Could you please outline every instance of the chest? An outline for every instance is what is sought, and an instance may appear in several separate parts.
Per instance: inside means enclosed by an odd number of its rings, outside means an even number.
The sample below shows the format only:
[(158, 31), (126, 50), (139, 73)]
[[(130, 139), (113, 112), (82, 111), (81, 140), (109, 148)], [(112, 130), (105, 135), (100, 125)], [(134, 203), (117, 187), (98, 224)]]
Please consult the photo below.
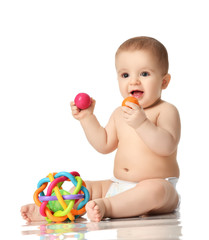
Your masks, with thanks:
[[(118, 137), (126, 135), (125, 136), (127, 137), (133, 135), (135, 135), (135, 130), (127, 124), (127, 123), (123, 116), (123, 112), (122, 111), (117, 115), (116, 120), (116, 128), (118, 136)], [(158, 118), (160, 113), (159, 111), (155, 111), (145, 110), (145, 113), (147, 117), (151, 122), (157, 126)]]

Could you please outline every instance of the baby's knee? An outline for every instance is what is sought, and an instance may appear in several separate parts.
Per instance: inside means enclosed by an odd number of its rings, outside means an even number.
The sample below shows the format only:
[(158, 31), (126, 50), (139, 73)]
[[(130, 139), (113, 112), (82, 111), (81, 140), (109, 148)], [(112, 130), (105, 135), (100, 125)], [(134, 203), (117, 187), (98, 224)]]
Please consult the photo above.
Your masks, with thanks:
[(156, 208), (162, 207), (166, 202), (168, 197), (168, 189), (166, 180), (162, 179), (152, 179), (148, 180), (145, 180), (142, 182), (138, 184), (145, 189), (146, 194), (148, 194), (148, 196), (153, 202), (153, 204), (155, 207)]

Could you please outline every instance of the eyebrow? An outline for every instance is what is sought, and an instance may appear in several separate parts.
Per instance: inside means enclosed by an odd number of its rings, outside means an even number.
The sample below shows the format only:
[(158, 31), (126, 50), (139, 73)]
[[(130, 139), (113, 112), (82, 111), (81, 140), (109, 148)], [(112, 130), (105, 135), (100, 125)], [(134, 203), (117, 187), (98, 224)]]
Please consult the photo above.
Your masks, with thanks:
[(125, 69), (120, 69), (120, 70), (116, 72), (120, 73), (123, 72), (127, 72), (129, 70)]
[(145, 69), (146, 71), (146, 69), (152, 72), (156, 72), (154, 70), (148, 67), (146, 67), (141, 69)]
[[(147, 71), (156, 72), (154, 70), (148, 67), (143, 67), (141, 71), (142, 71), (145, 70), (143, 71), (149, 70)], [(128, 72), (128, 69), (122, 68), (124, 69), (120, 69), (119, 71), (116, 72), (119, 73), (124, 72)]]

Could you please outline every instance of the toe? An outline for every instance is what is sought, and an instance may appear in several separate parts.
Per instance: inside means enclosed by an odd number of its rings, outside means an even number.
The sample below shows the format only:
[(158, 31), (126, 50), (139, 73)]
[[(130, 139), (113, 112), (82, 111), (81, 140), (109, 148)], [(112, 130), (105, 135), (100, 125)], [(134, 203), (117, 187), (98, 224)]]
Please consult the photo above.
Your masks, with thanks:
[(96, 202), (94, 208), (96, 211), (99, 211), (99, 207), (100, 206), (96, 205)]
[(87, 203), (87, 206), (92, 209), (95, 207), (96, 203), (93, 201), (91, 201)]

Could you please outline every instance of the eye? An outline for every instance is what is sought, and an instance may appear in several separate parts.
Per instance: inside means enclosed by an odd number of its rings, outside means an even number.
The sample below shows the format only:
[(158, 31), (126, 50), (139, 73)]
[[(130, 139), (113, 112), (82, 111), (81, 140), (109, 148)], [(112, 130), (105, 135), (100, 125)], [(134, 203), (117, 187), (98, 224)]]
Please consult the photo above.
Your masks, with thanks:
[(150, 75), (148, 72), (145, 71), (141, 73), (140, 76), (146, 77)]
[(122, 77), (125, 78), (129, 77), (129, 74), (128, 73), (124, 73), (123, 72)]

